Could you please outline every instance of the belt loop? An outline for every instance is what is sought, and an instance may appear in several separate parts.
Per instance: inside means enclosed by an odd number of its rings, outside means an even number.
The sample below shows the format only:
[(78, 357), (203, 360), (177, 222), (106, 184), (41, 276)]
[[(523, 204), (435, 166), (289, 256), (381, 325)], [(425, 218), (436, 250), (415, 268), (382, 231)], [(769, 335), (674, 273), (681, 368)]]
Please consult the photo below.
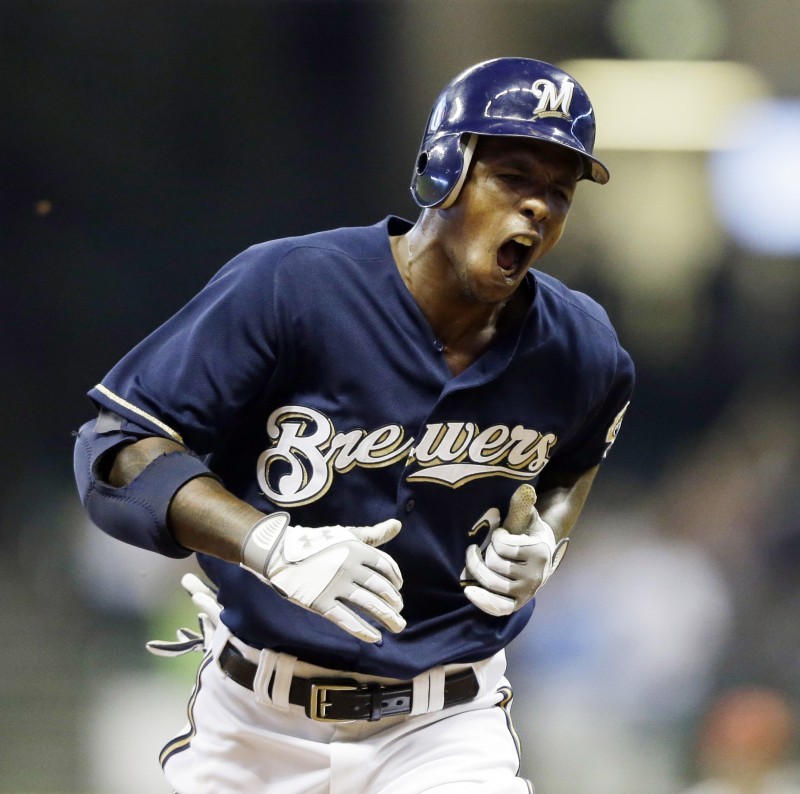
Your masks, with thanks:
[(382, 687), (377, 684), (369, 684), (368, 688), (370, 696), (370, 712), (369, 721), (377, 721), (381, 719), (382, 715)]
[(430, 673), (426, 672), (413, 678), (412, 683), (412, 705), (411, 716), (427, 713), (428, 709), (430, 689)]
[(268, 649), (260, 650), (259, 661), (253, 682), (253, 690), (256, 701), (262, 704), (272, 704), (273, 702), (270, 692), (270, 685), (278, 656), (275, 652)]
[(289, 710), (289, 693), (297, 657), (284, 653), (276, 654), (277, 662), (275, 665), (275, 676), (272, 689), (272, 702), (275, 707), (285, 710)]
[(439, 666), (429, 670), (430, 678), (430, 685), (428, 711), (436, 711), (441, 710), (444, 706), (444, 697), (445, 671), (443, 666)]

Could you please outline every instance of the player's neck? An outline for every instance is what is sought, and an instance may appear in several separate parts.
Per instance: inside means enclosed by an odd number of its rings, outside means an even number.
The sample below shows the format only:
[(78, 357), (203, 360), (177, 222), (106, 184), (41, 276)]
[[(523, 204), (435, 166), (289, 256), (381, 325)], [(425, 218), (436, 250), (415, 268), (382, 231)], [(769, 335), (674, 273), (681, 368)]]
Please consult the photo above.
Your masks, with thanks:
[(455, 375), (464, 370), (486, 350), (496, 335), (500, 318), (506, 304), (489, 304), (467, 299), (463, 296), (450, 268), (443, 266), (438, 266), (429, 248), (413, 237), (413, 228), (408, 234), (392, 239), (392, 249), (399, 272), (406, 286), (430, 325), (436, 345), (445, 357), (451, 372)]

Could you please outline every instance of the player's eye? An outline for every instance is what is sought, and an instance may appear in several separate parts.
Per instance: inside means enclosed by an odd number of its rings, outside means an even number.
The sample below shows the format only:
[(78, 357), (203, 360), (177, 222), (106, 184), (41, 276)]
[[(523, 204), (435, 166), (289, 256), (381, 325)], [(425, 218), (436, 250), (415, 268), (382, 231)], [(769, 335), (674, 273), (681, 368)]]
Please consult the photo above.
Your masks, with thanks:
[(552, 188), (552, 193), (558, 201), (568, 206), (570, 205), (572, 198), (572, 194), (565, 189), (557, 186)]

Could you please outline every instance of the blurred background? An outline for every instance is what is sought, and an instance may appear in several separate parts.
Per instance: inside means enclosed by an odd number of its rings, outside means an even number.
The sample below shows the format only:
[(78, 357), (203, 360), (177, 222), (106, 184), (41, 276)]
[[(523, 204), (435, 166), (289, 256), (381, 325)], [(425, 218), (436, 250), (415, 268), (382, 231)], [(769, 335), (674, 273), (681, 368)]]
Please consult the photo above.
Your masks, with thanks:
[(612, 171), (609, 186), (581, 185), (564, 240), (541, 267), (603, 302), (639, 369), (635, 399), (578, 527), (567, 563), (541, 594), (533, 622), (509, 650), (516, 727), (524, 746), (523, 770), (542, 794), (648, 794), (798, 791), (796, 718), (800, 684), (800, 203), (800, 4), (793, 0), (402, 0), (303, 2), (244, 0), (5, 0), (0, 6), (0, 81), (5, 109), (0, 127), (0, 245), (3, 273), (0, 521), (0, 711), (0, 791), (4, 794), (137, 794), (166, 792), (156, 759), (163, 742), (181, 728), (196, 660), (160, 660), (145, 653), (143, 643), (195, 619), (177, 580), (192, 564), (164, 560), (110, 540), (85, 523), (72, 481), (72, 432), (93, 413), (85, 394), (128, 349), (193, 295), (229, 258), (256, 241), (343, 225), (370, 224), (391, 213), (416, 217), (408, 185), (425, 118), (442, 85), (467, 65), (499, 54), (536, 57), (563, 65), (587, 88), (599, 116), (597, 152)]

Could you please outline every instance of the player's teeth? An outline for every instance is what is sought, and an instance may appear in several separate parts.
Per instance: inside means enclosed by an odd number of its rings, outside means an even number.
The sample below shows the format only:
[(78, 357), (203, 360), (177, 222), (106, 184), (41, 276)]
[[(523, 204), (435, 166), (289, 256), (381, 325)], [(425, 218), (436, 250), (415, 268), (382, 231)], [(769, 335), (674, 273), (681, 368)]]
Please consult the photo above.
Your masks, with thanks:
[(533, 245), (533, 240), (531, 237), (523, 235), (518, 235), (513, 238), (513, 241), (520, 244), (528, 247)]

